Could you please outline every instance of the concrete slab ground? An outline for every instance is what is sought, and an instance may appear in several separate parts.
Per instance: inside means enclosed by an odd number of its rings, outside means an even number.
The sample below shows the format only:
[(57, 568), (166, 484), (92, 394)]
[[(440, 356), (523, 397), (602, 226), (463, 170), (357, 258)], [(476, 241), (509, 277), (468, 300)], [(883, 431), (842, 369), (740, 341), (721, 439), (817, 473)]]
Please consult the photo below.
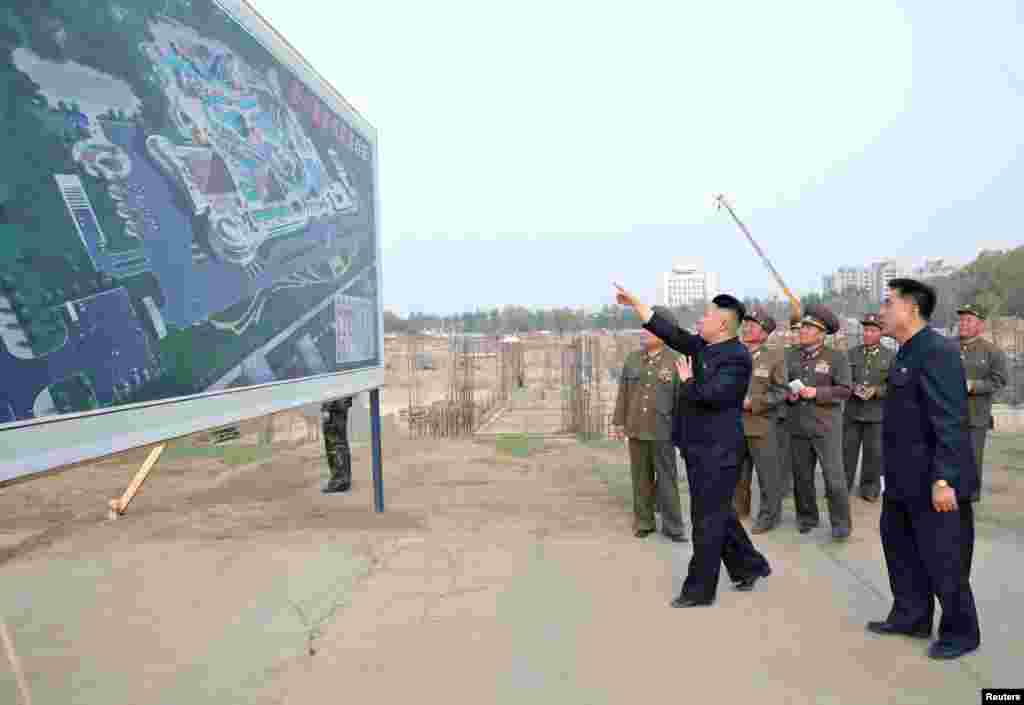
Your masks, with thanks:
[[(624, 447), (549, 440), (528, 458), (500, 455), (491, 443), (394, 440), (385, 444), (387, 513), (373, 514), (367, 449), (356, 449), (356, 486), (347, 495), (323, 496), (318, 490), (326, 469), (315, 445), (278, 453), (270, 463), (227, 469), (167, 465), (156, 472), (124, 518), (103, 522), (104, 503), (134, 470), (92, 468), (2, 490), (0, 532), (13, 535), (15, 523), (48, 534), (21, 551), (8, 551), (0, 565), (0, 616), (7, 621), (37, 703), (255, 703), (259, 705), (346, 701), (478, 703), (624, 703), (643, 699), (783, 703), (979, 703), (981, 687), (1020, 687), (1024, 620), (1020, 606), (1021, 534), (1010, 526), (981, 525), (973, 579), (984, 629), (982, 650), (955, 663), (931, 662), (921, 641), (868, 635), (863, 623), (885, 616), (890, 598), (876, 529), (879, 507), (855, 500), (855, 535), (847, 546), (832, 546), (825, 527), (805, 537), (791, 523), (756, 539), (775, 571), (751, 593), (737, 593), (724, 580), (715, 607), (674, 611), (667, 604), (680, 588), (691, 549), (656, 536), (640, 541), (630, 534), (629, 477)], [(5, 661), (0, 661), (0, 703), (19, 702), (15, 681)]]

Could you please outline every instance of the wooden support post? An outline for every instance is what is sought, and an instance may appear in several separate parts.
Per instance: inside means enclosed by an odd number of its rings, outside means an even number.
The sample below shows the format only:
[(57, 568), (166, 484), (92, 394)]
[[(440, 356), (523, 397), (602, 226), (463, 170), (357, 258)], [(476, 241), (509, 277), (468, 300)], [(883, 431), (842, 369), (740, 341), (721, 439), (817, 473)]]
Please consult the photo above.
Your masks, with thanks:
[(28, 683), (14, 647), (14, 642), (9, 632), (5, 621), (0, 620), (0, 638), (2, 638), (3, 644), (20, 692), (23, 705), (31, 705), (32, 701)]
[(127, 507), (139, 490), (167, 445), (159, 444), (153, 448), (143, 464), (120, 499), (116, 498), (109, 501), (109, 509), (108, 518), (114, 520), (124, 513)]

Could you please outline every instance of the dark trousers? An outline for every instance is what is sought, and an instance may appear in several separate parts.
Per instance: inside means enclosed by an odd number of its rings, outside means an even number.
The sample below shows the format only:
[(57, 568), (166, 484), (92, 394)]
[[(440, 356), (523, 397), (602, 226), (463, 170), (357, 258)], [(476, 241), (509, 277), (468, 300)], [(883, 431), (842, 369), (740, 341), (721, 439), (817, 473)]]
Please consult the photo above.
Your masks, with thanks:
[(778, 445), (778, 465), (782, 498), (791, 496), (793, 492), (794, 480), (794, 474), (791, 453), (791, 437), (788, 428), (788, 422), (784, 419), (777, 423), (776, 434)]
[(983, 475), (984, 453), (988, 430), (987, 428), (971, 428), (971, 437), (976, 461), (978, 477), (978, 487), (974, 497), (972, 499), (977, 500), (980, 496), (983, 486)]
[(734, 504), (738, 515), (745, 516), (750, 514), (750, 500), (752, 475), (756, 468), (760, 495), (757, 523), (766, 526), (775, 526), (781, 517), (782, 489), (775, 424), (771, 424), (765, 436), (745, 438), (745, 443), (740, 456), (740, 479), (736, 492), (737, 500)]
[(819, 523), (819, 515), (816, 497), (815, 476), (815, 463), (820, 463), (824, 479), (831, 526), (835, 528), (852, 529), (849, 496), (843, 466), (841, 426), (837, 426), (824, 436), (808, 438), (794, 436), (790, 439), (795, 478), (794, 492), (798, 525), (816, 527)]
[(656, 529), (654, 515), (656, 507), (662, 516), (663, 532), (667, 535), (684, 535), (685, 527), (681, 513), (675, 447), (671, 441), (641, 440), (630, 438), (628, 442), (632, 477), (634, 517), (634, 530), (652, 530)]
[(681, 595), (698, 601), (709, 602), (715, 598), (722, 563), (724, 562), (728, 576), (734, 582), (757, 575), (766, 575), (769, 570), (768, 560), (756, 550), (736, 516), (732, 503), (739, 473), (737, 465), (721, 463), (722, 452), (720, 448), (705, 446), (689, 446), (684, 451), (688, 482), (690, 491), (693, 553)]
[(862, 497), (877, 498), (881, 491), (881, 477), (883, 473), (882, 424), (854, 421), (850, 420), (845, 423), (843, 433), (844, 455), (844, 467), (846, 475), (848, 492), (853, 493), (859, 459), (861, 473), (859, 493)]
[(939, 640), (956, 646), (975, 647), (980, 644), (980, 630), (975, 602), (969, 581), (974, 547), (974, 517), (972, 503), (962, 501), (957, 512), (936, 512), (927, 499), (916, 505), (885, 497), (880, 522), (880, 531), (894, 602), (887, 621), (905, 628), (932, 628), (935, 597), (943, 609), (939, 627)]

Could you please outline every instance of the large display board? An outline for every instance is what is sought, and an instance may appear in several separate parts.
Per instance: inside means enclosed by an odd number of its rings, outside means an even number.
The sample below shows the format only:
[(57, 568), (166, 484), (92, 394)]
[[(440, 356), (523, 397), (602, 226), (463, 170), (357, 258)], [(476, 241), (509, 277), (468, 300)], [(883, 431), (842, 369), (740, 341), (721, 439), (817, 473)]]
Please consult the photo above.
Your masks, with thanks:
[(237, 420), (381, 386), (383, 378), (375, 131), (251, 8), (238, 0), (90, 0), (86, 2), (0, 0), (0, 76), (4, 129), (0, 136), (0, 481)]

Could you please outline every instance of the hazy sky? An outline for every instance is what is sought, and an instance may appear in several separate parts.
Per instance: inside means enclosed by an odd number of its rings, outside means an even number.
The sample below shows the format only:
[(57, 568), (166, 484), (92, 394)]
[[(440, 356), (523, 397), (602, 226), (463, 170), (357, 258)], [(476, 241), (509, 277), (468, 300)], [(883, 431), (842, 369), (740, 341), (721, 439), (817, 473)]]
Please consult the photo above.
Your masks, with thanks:
[(854, 4), (805, 0), (611, 3), (520, 0), (515, 3), (468, 1), (333, 3), (250, 0), (379, 131), (384, 301), (389, 309), (447, 312), (499, 304), (570, 305), (610, 303), (612, 278), (653, 300), (658, 275), (677, 261), (695, 260), (720, 273), (722, 287), (742, 295), (767, 293), (770, 277), (730, 219), (712, 208), (712, 195), (724, 191), (794, 290), (819, 288), (822, 274), (844, 264), (863, 264), (882, 257), (944, 256), (967, 262), (982, 247), (1024, 243), (1019, 217), (1024, 176), (1024, 10), (1011, 0), (988, 0), (976, 4), (863, 0)]

